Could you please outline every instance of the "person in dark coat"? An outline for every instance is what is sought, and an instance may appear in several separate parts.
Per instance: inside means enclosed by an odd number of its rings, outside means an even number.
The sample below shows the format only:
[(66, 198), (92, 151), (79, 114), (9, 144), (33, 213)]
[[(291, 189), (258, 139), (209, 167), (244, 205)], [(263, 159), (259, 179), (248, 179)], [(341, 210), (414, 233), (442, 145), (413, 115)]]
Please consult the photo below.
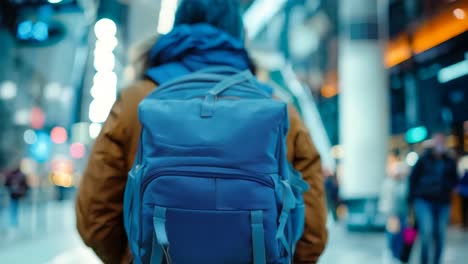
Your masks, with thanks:
[(409, 199), (410, 203), (413, 207), (420, 236), (421, 246), (421, 264), (425, 264), (429, 263), (430, 249), (434, 246), (435, 252), (434, 256), (435, 260), (430, 263), (441, 264), (442, 256), (445, 241), (446, 231), (449, 220), (451, 195), (457, 184), (458, 180), (456, 161), (448, 152), (445, 146), (446, 138), (444, 134), (435, 134), (433, 138), (433, 147), (428, 149), (421, 157), (415, 165), (410, 176), (409, 195)]
[(458, 185), (457, 190), (458, 194), (461, 196), (462, 200), (462, 210), (463, 228), (468, 230), (468, 156), (465, 156), (459, 160), (459, 168), (460, 176), (462, 176)]

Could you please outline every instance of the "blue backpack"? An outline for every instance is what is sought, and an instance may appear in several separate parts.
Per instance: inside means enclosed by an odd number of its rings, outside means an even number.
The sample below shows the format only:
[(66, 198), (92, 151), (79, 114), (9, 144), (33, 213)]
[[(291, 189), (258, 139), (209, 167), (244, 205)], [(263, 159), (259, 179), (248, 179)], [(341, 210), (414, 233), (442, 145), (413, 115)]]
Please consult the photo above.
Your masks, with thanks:
[(302, 236), (305, 217), (302, 194), (309, 188), (300, 175), (290, 166), (286, 157), (286, 137), (289, 125), (286, 103), (271, 99), (271, 95), (259, 88), (260, 84), (249, 71), (241, 72), (230, 68), (219, 67), (205, 69), (165, 83), (139, 104), (139, 117), (142, 127), (140, 142), (135, 163), (129, 174), (124, 200), (124, 224), (135, 263), (216, 264), (239, 264), (292, 263), (296, 243)]

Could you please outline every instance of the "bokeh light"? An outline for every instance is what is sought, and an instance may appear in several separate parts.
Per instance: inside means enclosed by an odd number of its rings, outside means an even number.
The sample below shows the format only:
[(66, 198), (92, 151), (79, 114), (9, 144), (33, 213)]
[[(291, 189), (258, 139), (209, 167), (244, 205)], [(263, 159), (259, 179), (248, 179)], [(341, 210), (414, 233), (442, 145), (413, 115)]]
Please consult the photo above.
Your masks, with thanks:
[(17, 94), (17, 86), (15, 82), (11, 81), (5, 81), (1, 84), (0, 85), (0, 99), (6, 100), (10, 100), (15, 98)]
[(73, 143), (70, 147), (70, 154), (72, 158), (76, 159), (80, 159), (84, 157), (85, 153), (85, 147), (83, 144), (79, 143)]
[(110, 19), (106, 18), (103, 18), (96, 22), (94, 29), (97, 39), (103, 39), (110, 38), (115, 36), (117, 32), (117, 27), (114, 21)]
[(52, 142), (54, 142), (56, 144), (62, 144), (66, 142), (68, 138), (67, 130), (65, 128), (61, 127), (54, 127), (51, 132), (51, 136)]
[(35, 143), (36, 143), (37, 139), (36, 131), (29, 129), (24, 132), (23, 137), (25, 143), (31, 145)]
[(415, 152), (412, 152), (408, 153), (406, 157), (406, 161), (409, 166), (414, 166), (417, 162), (419, 158), (419, 155)]
[(36, 133), (37, 137), (37, 139), (35, 143), (30, 146), (30, 153), (33, 159), (40, 163), (46, 162), (49, 158), (51, 150), (51, 143), (49, 135), (46, 133), (41, 131)]
[(45, 115), (42, 109), (38, 107), (33, 107), (30, 114), (30, 124), (32, 128), (37, 129), (41, 129), (44, 127), (45, 123)]

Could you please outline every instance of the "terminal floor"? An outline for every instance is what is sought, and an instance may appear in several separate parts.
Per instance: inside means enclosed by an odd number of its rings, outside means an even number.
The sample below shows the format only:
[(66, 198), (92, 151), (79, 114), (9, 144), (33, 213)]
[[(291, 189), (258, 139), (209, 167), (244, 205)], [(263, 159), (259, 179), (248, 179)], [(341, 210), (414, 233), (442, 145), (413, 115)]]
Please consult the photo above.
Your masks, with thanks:
[[(15, 232), (3, 228), (0, 234), (0, 263), (5, 264), (35, 264), (79, 264), (84, 263), (89, 264), (100, 263), (93, 253), (83, 245), (76, 232), (74, 224), (73, 205), (71, 202), (51, 203), (40, 208), (22, 208), (20, 229)], [(385, 251), (385, 238), (383, 233), (349, 233), (341, 225), (329, 224), (330, 236), (328, 246), (319, 264), (372, 264), (385, 263), (383, 256)], [(468, 263), (468, 233), (452, 229), (449, 232), (447, 248), (443, 264), (461, 264)], [(414, 254), (412, 263), (417, 264), (417, 254)], [(5, 214), (1, 217), (4, 219)]]

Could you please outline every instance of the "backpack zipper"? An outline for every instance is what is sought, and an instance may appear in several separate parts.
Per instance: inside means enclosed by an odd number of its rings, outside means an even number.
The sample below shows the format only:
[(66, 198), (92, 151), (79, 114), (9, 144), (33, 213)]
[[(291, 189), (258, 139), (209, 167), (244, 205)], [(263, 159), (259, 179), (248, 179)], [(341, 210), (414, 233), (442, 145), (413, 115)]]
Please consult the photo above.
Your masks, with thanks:
[[(250, 89), (246, 89), (245, 87), (240, 86), (235, 88), (239, 90), (237, 91), (246, 92), (250, 92), (260, 96), (263, 96), (267, 98), (271, 98), (270, 97), (266, 95), (263, 91), (259, 90)], [(158, 96), (163, 95), (166, 93), (171, 92), (183, 90), (188, 89), (184, 87), (180, 87), (173, 89), (169, 90), (163, 89), (165, 90), (158, 90), (161, 91), (157, 94)]]
[[(181, 174), (181, 176), (207, 178), (234, 179), (238, 179), (252, 181), (256, 182), (274, 189), (274, 183), (260, 177), (254, 177), (250, 175), (256, 175), (261, 176), (260, 174), (256, 173), (244, 171), (236, 169), (206, 167), (207, 170), (217, 170), (220, 172), (204, 172), (200, 171), (201, 167), (179, 167), (178, 169), (170, 170), (152, 170), (147, 173), (151, 176), (146, 177), (142, 183), (141, 196), (145, 192), (148, 185), (154, 180), (160, 177)], [(266, 178), (270, 176), (266, 175), (263, 177)]]

